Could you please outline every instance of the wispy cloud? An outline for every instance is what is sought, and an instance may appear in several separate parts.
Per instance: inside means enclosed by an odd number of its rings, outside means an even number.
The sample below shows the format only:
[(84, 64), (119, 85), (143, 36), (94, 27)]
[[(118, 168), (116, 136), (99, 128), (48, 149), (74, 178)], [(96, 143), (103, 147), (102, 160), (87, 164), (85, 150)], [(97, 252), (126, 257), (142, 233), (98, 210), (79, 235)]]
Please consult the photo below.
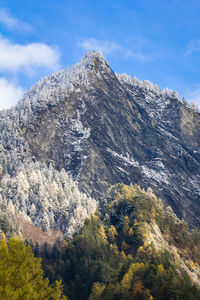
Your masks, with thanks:
[[(13, 43), (9, 40), (0, 35), (0, 71), (2, 74), (0, 78), (0, 109), (8, 108), (16, 104), (18, 100), (23, 96), (24, 90), (23, 88), (16, 84), (14, 78), (17, 80), (19, 73), (23, 73), (27, 75), (37, 74), (41, 69), (53, 70), (57, 70), (60, 65), (60, 55), (58, 49), (49, 46), (43, 43), (39, 43), (19, 44)], [(11, 80), (6, 79), (9, 77)]]
[(141, 52), (128, 49), (125, 49), (124, 56), (126, 59), (134, 59), (143, 60), (143, 61), (148, 59), (148, 57)]
[(200, 52), (200, 39), (196, 39), (198, 40), (193, 40), (189, 42), (187, 46), (186, 55), (189, 55), (195, 52)]
[(59, 63), (60, 55), (58, 49), (54, 48), (42, 43), (33, 43), (22, 45), (13, 43), (6, 39), (0, 34), (0, 72), (32, 72), (36, 69), (40, 67), (45, 67), (52, 70), (59, 68)]
[(78, 46), (87, 51), (91, 51), (90, 50), (103, 52), (105, 54), (110, 54), (113, 52), (121, 49), (121, 47), (118, 43), (111, 41), (103, 40), (99, 40), (92, 38), (86, 40), (82, 42), (80, 42), (79, 41)]
[(200, 84), (198, 85), (197, 85), (192, 89), (185, 90), (187, 91), (184, 93), (185, 97), (188, 101), (191, 101), (199, 105), (200, 107)]
[(18, 86), (14, 83), (9, 81), (5, 78), (1, 77), (3, 78), (0, 78), (0, 109), (7, 108), (9, 108), (13, 106), (17, 103), (18, 100), (22, 98), (24, 92), (23, 88), (22, 88)]
[(141, 49), (144, 44), (144, 40), (135, 42), (134, 47), (130, 47), (123, 45), (123, 46), (113, 41), (103, 40), (98, 40), (94, 38), (90, 38), (78, 43), (77, 45), (83, 49), (87, 51), (99, 51), (103, 53), (105, 55), (109, 55), (115, 52), (121, 55), (121, 57), (125, 58), (126, 59), (134, 59), (140, 60), (142, 61), (147, 60), (150, 58), (145, 54), (143, 53)]
[[(26, 75), (33, 75), (40, 74), (41, 70), (48, 70), (52, 71), (57, 70), (60, 66), (60, 55), (59, 50), (55, 47), (50, 46), (44, 43), (29, 43), (23, 44), (15, 43), (10, 40), (6, 38), (0, 33), (0, 94), (0, 109), (9, 108), (17, 103), (18, 100), (22, 97), (24, 93), (24, 89), (16, 83), (16, 79), (19, 78), (19, 73), (22, 73)], [(0, 8), (0, 25), (2, 25), (8, 29), (11, 30), (23, 32), (30, 32), (34, 29), (31, 25), (21, 21), (11, 15), (8, 10)]]
[(31, 25), (24, 22), (20, 21), (14, 17), (10, 15), (8, 11), (4, 9), (1, 8), (0, 11), (0, 23), (7, 27), (9, 29), (16, 30), (25, 31), (29, 32), (33, 30), (33, 27)]

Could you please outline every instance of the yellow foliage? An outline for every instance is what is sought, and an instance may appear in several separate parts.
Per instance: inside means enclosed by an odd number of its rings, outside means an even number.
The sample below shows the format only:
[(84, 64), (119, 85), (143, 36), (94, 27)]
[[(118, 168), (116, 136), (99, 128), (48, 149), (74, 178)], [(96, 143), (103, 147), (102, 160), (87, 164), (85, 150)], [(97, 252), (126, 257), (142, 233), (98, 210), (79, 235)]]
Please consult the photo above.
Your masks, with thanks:
[(176, 259), (179, 259), (179, 255), (177, 251), (173, 251), (173, 254)]
[(147, 190), (147, 195), (152, 195), (153, 193), (153, 191), (151, 187), (148, 187)]
[(127, 257), (127, 259), (132, 260), (133, 260), (133, 258), (131, 254), (128, 254)]
[(136, 227), (140, 224), (139, 223), (137, 219), (134, 219), (134, 227)]
[(122, 288), (129, 289), (131, 288), (131, 284), (134, 277), (134, 274), (139, 271), (143, 269), (144, 267), (144, 263), (136, 263), (131, 265), (128, 271), (124, 276), (121, 282), (121, 284)]
[(148, 250), (148, 252), (152, 253), (153, 251), (152, 247), (149, 247)]
[(126, 259), (126, 255), (124, 251), (122, 249), (121, 253), (121, 257), (124, 261)]
[(2, 232), (0, 243), (0, 251), (1, 249), (5, 251), (4, 252), (6, 251), (7, 253), (8, 249), (6, 239), (6, 237), (4, 233)]
[(111, 225), (108, 231), (108, 234), (109, 240), (112, 244), (113, 243), (115, 242), (115, 238), (118, 234), (116, 228), (112, 225)]
[(157, 276), (160, 277), (161, 277), (166, 274), (166, 270), (165, 270), (163, 265), (161, 264), (159, 264), (157, 268)]
[(51, 285), (50, 287), (48, 278), (44, 279), (43, 275), (43, 271), (41, 265), (41, 260), (33, 256), (32, 250), (30, 246), (26, 246), (21, 240), (15, 238), (11, 238), (7, 243), (4, 238), (0, 242), (0, 299), (11, 299), (15, 300), (28, 299), (50, 299), (55, 300), (62, 299), (66, 299), (66, 297), (62, 296), (62, 289), (61, 282), (56, 282), (53, 288)]
[(93, 215), (92, 218), (94, 221), (100, 221), (100, 220), (99, 216), (95, 215)]
[(20, 232), (18, 236), (19, 239), (23, 241), (24, 239), (23, 234)]
[(190, 273), (189, 276), (189, 277), (192, 282), (194, 282), (194, 278), (193, 277)]
[(105, 229), (101, 223), (99, 230), (100, 234), (100, 235), (104, 241), (107, 241), (107, 237), (105, 231)]
[(123, 185), (122, 190), (121, 188), (121, 192), (124, 199), (125, 198), (127, 200), (132, 201), (132, 200), (134, 197), (136, 193), (135, 194), (135, 190), (133, 186), (134, 185), (126, 186), (128, 185)]
[(189, 269), (192, 271), (194, 271), (195, 267), (195, 265), (193, 261), (191, 259), (188, 265)]
[(144, 246), (140, 246), (137, 251), (138, 254), (145, 253), (145, 251), (143, 247)]
[(114, 243), (113, 248), (116, 254), (117, 253), (119, 252), (118, 248), (116, 244), (115, 245)]
[(109, 233), (113, 235), (113, 236), (117, 236), (118, 234), (116, 229), (112, 224), (109, 229)]
[(128, 235), (131, 236), (135, 233), (134, 232), (132, 228), (130, 227)]
[(132, 295), (135, 297), (137, 292), (140, 292), (142, 294), (144, 287), (143, 283), (140, 281), (138, 281), (134, 284), (133, 291)]
[(123, 226), (123, 233), (125, 236), (129, 236), (130, 224), (129, 217), (127, 216), (124, 217)]
[(133, 287), (132, 296), (134, 297), (131, 299), (135, 299), (135, 296), (136, 298), (138, 291), (142, 297), (142, 299), (150, 300), (154, 300), (153, 299), (152, 295), (150, 295), (150, 291), (147, 289), (145, 289), (143, 284), (142, 281), (136, 281)]
[(93, 284), (91, 293), (89, 297), (89, 300), (99, 300), (103, 298), (101, 297), (105, 288), (105, 285), (102, 285), (98, 282), (97, 282)]
[(130, 289), (131, 288), (132, 274), (129, 272), (127, 272), (124, 276), (121, 283), (122, 288), (126, 289)]
[(130, 245), (129, 245), (124, 241), (123, 241), (121, 246), (122, 250), (126, 251), (126, 250), (130, 249)]
[(6, 240), (6, 237), (3, 231), (1, 235), (1, 240)]
[(143, 237), (149, 239), (150, 237), (149, 232), (145, 232), (143, 235)]

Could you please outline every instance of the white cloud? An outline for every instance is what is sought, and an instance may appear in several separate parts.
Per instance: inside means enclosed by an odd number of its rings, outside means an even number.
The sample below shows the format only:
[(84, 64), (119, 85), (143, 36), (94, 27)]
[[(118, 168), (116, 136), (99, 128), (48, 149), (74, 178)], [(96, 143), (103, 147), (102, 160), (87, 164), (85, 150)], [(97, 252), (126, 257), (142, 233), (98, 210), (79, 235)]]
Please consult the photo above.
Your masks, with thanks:
[(22, 45), (13, 43), (6, 39), (0, 34), (0, 72), (31, 72), (35, 70), (35, 68), (41, 67), (45, 67), (53, 70), (59, 68), (59, 61), (60, 55), (57, 49), (49, 46), (43, 43), (33, 43)]
[(78, 43), (78, 46), (87, 51), (99, 51), (104, 53), (102, 54), (108, 55), (114, 52), (114, 51), (118, 51), (125, 59), (134, 59), (140, 60), (142, 61), (150, 59), (139, 50), (144, 43), (144, 40), (136, 42), (134, 47), (130, 49), (130, 48), (121, 45), (115, 42), (111, 41), (103, 40), (99, 40), (92, 38), (91, 38)]
[(126, 51), (125, 49), (125, 53), (124, 55), (127, 60), (129, 58), (134, 59), (143, 60), (143, 61), (148, 59), (149, 58), (140, 52), (138, 51), (133, 51), (129, 49), (127, 49)]
[(196, 39), (198, 40), (194, 40), (190, 41), (188, 45), (187, 44), (187, 48), (186, 55), (189, 55), (195, 52), (200, 52), (200, 39)]
[(0, 109), (7, 108), (9, 108), (15, 105), (18, 101), (18, 100), (22, 98), (24, 91), (22, 88), (4, 78), (0, 78)]
[(29, 32), (33, 30), (32, 26), (24, 22), (22, 22), (18, 20), (9, 14), (7, 10), (3, 9), (0, 9), (0, 23), (1, 23), (5, 26), (10, 29), (20, 30), (21, 31), (25, 31)]
[(90, 50), (103, 52), (105, 54), (109, 54), (117, 50), (120, 50), (121, 48), (122, 47), (118, 44), (114, 42), (105, 40), (99, 40), (92, 38), (86, 40), (82, 42), (80, 42), (79, 41), (78, 46), (87, 51), (91, 51)]
[(200, 107), (200, 85), (198, 85), (192, 90), (193, 89), (186, 90), (186, 92), (184, 93), (186, 100), (191, 101), (199, 105)]

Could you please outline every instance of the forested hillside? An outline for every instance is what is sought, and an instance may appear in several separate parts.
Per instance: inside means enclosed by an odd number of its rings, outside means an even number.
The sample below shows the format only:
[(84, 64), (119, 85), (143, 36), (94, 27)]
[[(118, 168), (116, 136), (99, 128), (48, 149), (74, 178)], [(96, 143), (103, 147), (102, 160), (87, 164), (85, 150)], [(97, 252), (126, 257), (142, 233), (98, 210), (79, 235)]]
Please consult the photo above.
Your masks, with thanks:
[(80, 299), (158, 299), (200, 299), (200, 233), (198, 229), (189, 230), (187, 223), (177, 218), (170, 207), (164, 209), (162, 201), (153, 194), (151, 189), (144, 191), (138, 186), (118, 184), (110, 189), (105, 200), (103, 210), (91, 218), (86, 220), (82, 230), (71, 239), (67, 239), (61, 244), (56, 244), (53, 248), (46, 245), (43, 247), (33, 246), (35, 255), (42, 257), (45, 273), (52, 282), (62, 279), (65, 292), (71, 300)]
[[(40, 299), (44, 293), (46, 299), (61, 299), (62, 292), (61, 283), (53, 284), (62, 281), (64, 292), (71, 300), (86, 299), (92, 300), (97, 299), (158, 299), (200, 299), (200, 231), (196, 228), (189, 230), (186, 222), (177, 218), (171, 207), (164, 208), (162, 201), (156, 197), (150, 187), (146, 192), (137, 185), (129, 185), (119, 184), (110, 188), (105, 197), (101, 209), (96, 211), (96, 214), (86, 220), (79, 232), (68, 235), (63, 240), (59, 240), (52, 245), (45, 242), (44, 244), (33, 242), (30, 238), (24, 242), (18, 239), (24, 239), (19, 228), (15, 227), (11, 208), (6, 214), (6, 219), (2, 212), (1, 219), (1, 230), (6, 232), (7, 243), (3, 233), (0, 245), (0, 299), (33, 299), (26, 295), (35, 294), (34, 299)], [(42, 270), (38, 259), (42, 257), (42, 265), (45, 275), (54, 286), (49, 286), (48, 279), (43, 280)], [(9, 237), (14, 234), (18, 234), (18, 238)], [(30, 245), (26, 247), (25, 242)]]
[(18, 215), (19, 213), (24, 214), (24, 218), (30, 218), (30, 222), (40, 227), (45, 231), (49, 229), (60, 229), (66, 234), (70, 236), (79, 231), (83, 224), (85, 218), (96, 212), (97, 205), (96, 201), (93, 199), (80, 192), (76, 184), (68, 175), (63, 168), (60, 172), (56, 170), (50, 165), (49, 167), (38, 162), (32, 163), (22, 165), (13, 176), (5, 174), (1, 182), (0, 205), (5, 208), (4, 211), (13, 217)]

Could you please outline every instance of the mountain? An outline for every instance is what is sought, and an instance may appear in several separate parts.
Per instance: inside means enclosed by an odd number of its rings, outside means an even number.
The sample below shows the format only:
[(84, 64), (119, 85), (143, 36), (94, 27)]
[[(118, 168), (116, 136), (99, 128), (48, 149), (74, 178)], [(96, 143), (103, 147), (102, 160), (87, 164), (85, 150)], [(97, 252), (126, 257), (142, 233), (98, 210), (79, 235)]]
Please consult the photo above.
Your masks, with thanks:
[(178, 216), (185, 219), (191, 225), (200, 225), (200, 180), (200, 114), (186, 105), (184, 101), (180, 101), (175, 91), (163, 90), (147, 81), (143, 81), (124, 75), (115, 74), (111, 69), (100, 53), (90, 52), (84, 56), (82, 60), (71, 69), (61, 71), (39, 81), (37, 85), (30, 89), (16, 107), (0, 112), (0, 164), (1, 196), (4, 207), (9, 204), (10, 209), (20, 212), (29, 217), (33, 223), (42, 227), (46, 230), (50, 228), (60, 229), (69, 235), (79, 230), (83, 223), (86, 216), (90, 216), (95, 211), (97, 204), (94, 198), (98, 199), (101, 207), (103, 196), (110, 186), (117, 183), (138, 183), (143, 188), (151, 187), (157, 196), (163, 199), (165, 205), (170, 205)]

